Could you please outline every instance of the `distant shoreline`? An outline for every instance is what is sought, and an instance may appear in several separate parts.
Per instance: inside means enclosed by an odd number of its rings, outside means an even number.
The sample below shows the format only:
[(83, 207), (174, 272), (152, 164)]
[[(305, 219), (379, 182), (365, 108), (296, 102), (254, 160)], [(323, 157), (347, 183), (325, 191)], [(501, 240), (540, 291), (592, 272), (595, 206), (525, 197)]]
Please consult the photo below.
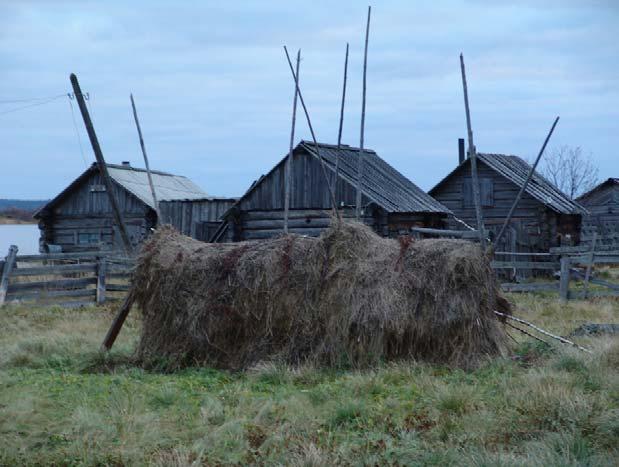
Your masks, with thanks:
[(36, 225), (37, 221), (33, 219), (32, 221), (28, 221), (19, 219), (4, 217), (0, 216), (0, 225)]

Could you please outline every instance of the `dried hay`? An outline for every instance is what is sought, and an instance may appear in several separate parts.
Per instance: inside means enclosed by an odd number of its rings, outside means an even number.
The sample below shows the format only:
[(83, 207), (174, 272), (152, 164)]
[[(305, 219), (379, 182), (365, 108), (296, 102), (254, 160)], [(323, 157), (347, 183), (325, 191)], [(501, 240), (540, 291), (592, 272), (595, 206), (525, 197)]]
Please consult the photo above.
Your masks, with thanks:
[(236, 369), (244, 368), (263, 360), (277, 359), (292, 364), (309, 361), (322, 365), (363, 367), (387, 360), (418, 359), (467, 367), (475, 365), (482, 357), (502, 353), (505, 335), (492, 310), (509, 312), (509, 304), (499, 295), (497, 282), (487, 259), (475, 244), (463, 241), (436, 239), (413, 241), (406, 237), (399, 241), (380, 237), (360, 223), (337, 223), (317, 238), (288, 235), (265, 241), (228, 244), (206, 244), (183, 236), (170, 227), (161, 227), (144, 246), (134, 276), (133, 286), (136, 299), (143, 313), (143, 330), (137, 354), (143, 361), (164, 360), (172, 367), (194, 364)]

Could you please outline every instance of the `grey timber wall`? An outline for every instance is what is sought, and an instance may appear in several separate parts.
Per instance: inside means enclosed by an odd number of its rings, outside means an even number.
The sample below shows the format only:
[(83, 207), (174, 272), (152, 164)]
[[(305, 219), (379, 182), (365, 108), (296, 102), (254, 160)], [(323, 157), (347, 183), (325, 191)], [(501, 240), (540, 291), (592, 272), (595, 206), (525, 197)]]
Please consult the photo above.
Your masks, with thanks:
[(617, 233), (619, 233), (619, 185), (615, 184), (606, 184), (579, 199), (579, 202), (586, 207), (589, 213), (583, 220), (583, 241), (590, 241), (594, 230), (598, 233), (598, 240), (602, 244), (616, 242), (615, 238)]
[(160, 223), (172, 225), (183, 234), (199, 240), (207, 241), (210, 230), (205, 228), (205, 224), (211, 224), (215, 226), (221, 222), (223, 214), (227, 212), (235, 203), (237, 199), (227, 198), (214, 198), (212, 199), (173, 201), (163, 201), (159, 203), (162, 218)]
[[(558, 246), (561, 236), (565, 237), (569, 234), (572, 241), (578, 241), (580, 225), (580, 216), (559, 215), (525, 192), (514, 213), (510, 228), (505, 238), (497, 248), (511, 250), (516, 247), (515, 251), (548, 251), (549, 247)], [(496, 172), (480, 161), (478, 167), (480, 185), (484, 191), (491, 190), (491, 194), (482, 197), (484, 223), (487, 229), (496, 234), (507, 216), (510, 208), (518, 193), (519, 187)], [(471, 178), (469, 166), (463, 166), (458, 170), (440, 186), (432, 192), (433, 197), (450, 209), (457, 217), (474, 227), (476, 226), (475, 209), (468, 190)], [(462, 225), (451, 219), (450, 228), (461, 229)]]
[[(98, 249), (109, 249), (120, 248), (120, 237), (114, 226), (112, 211), (107, 192), (98, 173), (93, 173), (66, 195), (50, 212), (44, 213), (39, 224), (41, 231), (41, 245), (46, 243), (60, 246), (63, 252), (86, 251)], [(132, 244), (137, 245), (144, 239), (153, 223), (152, 210), (139, 199), (117, 184), (113, 182), (114, 194), (124, 218)]]

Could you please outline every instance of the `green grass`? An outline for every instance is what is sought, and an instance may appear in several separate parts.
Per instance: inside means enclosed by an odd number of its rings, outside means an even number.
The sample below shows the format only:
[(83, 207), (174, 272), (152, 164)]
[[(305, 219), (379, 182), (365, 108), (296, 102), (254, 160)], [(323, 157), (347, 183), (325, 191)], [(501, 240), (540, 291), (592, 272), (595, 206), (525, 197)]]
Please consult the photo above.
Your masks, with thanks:
[[(616, 339), (591, 339), (578, 341), (594, 350), (593, 356), (556, 344), (549, 347), (516, 335), (518, 359), (497, 358), (470, 372), (417, 363), (388, 365), (367, 371), (339, 371), (307, 367), (291, 368), (267, 362), (240, 374), (205, 368), (191, 368), (172, 374), (143, 370), (132, 363), (132, 355), (140, 325), (133, 314), (111, 354), (105, 356), (97, 351), (112, 316), (110, 310), (93, 308), (80, 311), (7, 307), (0, 312), (0, 465), (216, 465), (220, 464), (313, 465), (351, 464), (356, 465), (616, 465), (619, 454), (619, 344)], [(619, 302), (572, 302), (565, 306), (550, 298), (516, 295), (517, 314), (559, 334), (565, 334), (583, 322), (618, 322)]]

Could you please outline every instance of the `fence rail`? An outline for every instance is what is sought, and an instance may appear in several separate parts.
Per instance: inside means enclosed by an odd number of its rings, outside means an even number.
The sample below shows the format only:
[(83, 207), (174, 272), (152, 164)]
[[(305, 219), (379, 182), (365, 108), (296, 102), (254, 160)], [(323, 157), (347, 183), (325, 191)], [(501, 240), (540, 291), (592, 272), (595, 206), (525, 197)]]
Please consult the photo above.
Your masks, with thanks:
[(134, 262), (131, 258), (116, 256), (109, 252), (60, 253), (34, 255), (18, 255), (17, 247), (11, 246), (5, 259), (0, 262), (0, 306), (12, 302), (35, 302), (49, 304), (56, 304), (66, 307), (76, 307), (92, 304), (100, 304), (110, 300), (119, 299), (129, 290), (129, 282)]

